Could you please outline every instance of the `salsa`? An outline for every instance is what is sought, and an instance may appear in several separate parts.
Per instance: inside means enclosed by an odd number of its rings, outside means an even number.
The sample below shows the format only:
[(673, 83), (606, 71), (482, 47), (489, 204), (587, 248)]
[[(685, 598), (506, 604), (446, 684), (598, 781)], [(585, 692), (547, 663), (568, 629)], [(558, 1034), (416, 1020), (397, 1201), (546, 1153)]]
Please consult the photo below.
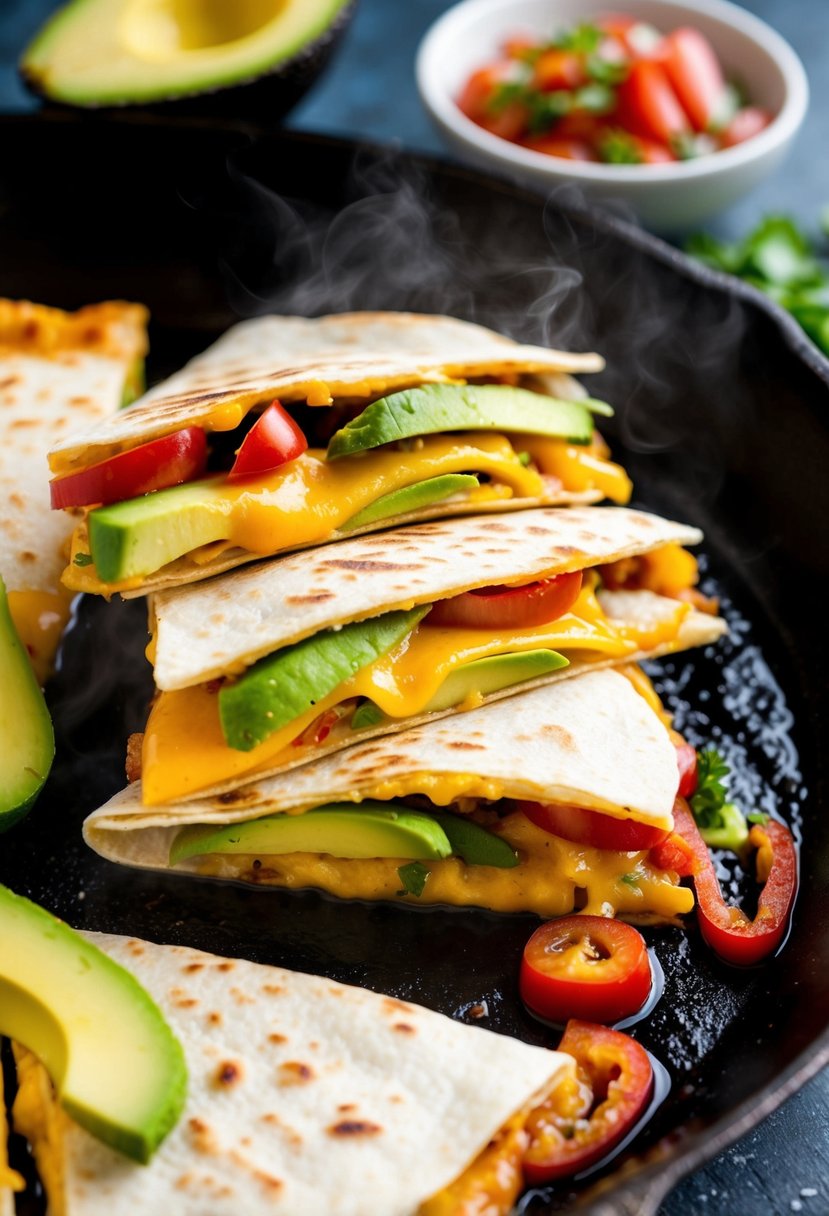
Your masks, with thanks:
[(692, 159), (740, 144), (763, 130), (772, 120), (772, 114), (748, 103), (734, 83), (728, 81), (710, 41), (694, 27), (682, 27), (666, 34), (626, 14), (613, 14), (561, 30), (551, 40), (516, 36), (504, 41), (498, 58), (472, 73), (456, 101), (464, 115), (491, 133), (533, 151), (570, 160), (616, 164), (656, 164)]

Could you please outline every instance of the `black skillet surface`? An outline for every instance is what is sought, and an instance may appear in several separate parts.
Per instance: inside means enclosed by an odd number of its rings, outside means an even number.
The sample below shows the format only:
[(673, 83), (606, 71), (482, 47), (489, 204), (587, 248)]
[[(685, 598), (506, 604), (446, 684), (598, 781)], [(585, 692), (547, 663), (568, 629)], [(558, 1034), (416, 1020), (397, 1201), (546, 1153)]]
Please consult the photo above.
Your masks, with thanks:
[[(612, 441), (637, 480), (637, 503), (703, 526), (707, 577), (723, 596), (733, 635), (725, 645), (654, 667), (657, 684), (692, 741), (717, 743), (734, 763), (733, 792), (742, 806), (780, 813), (803, 832), (802, 887), (790, 939), (781, 956), (758, 970), (739, 972), (714, 963), (694, 932), (664, 929), (650, 935), (667, 977), (661, 1003), (633, 1032), (669, 1070), (671, 1090), (636, 1142), (636, 1159), (606, 1166), (601, 1193), (594, 1176), (572, 1187), (529, 1194), (519, 1207), (530, 1216), (589, 1206), (594, 1213), (650, 1213), (671, 1184), (749, 1128), (829, 1058), (829, 942), (820, 922), (829, 887), (829, 802), (821, 725), (827, 718), (827, 602), (829, 490), (829, 365), (749, 294), (689, 266), (648, 238), (578, 211), (543, 209), (537, 198), (448, 166), (347, 143), (284, 133), (252, 144), (243, 128), (159, 124), (128, 117), (115, 120), (25, 119), (0, 121), (4, 152), (0, 181), (0, 292), (70, 307), (110, 296), (143, 300), (153, 311), (151, 379), (168, 373), (240, 316), (270, 310), (310, 314), (363, 307), (447, 311), (501, 328), (519, 338), (603, 351), (609, 367), (590, 387), (616, 404)], [(142, 726), (151, 688), (142, 605), (84, 601), (64, 646), (61, 669), (48, 690), (60, 745), (53, 775), (34, 814), (1, 842), (0, 879), (80, 927), (134, 934), (321, 973), (399, 995), (473, 1022), (470, 1006), (485, 1002), (487, 1027), (543, 1044), (551, 1038), (523, 1012), (515, 987), (516, 959), (535, 921), (530, 917), (339, 903), (313, 893), (292, 894), (133, 873), (108, 865), (83, 847), (79, 830), (83, 817), (121, 785), (125, 735)]]

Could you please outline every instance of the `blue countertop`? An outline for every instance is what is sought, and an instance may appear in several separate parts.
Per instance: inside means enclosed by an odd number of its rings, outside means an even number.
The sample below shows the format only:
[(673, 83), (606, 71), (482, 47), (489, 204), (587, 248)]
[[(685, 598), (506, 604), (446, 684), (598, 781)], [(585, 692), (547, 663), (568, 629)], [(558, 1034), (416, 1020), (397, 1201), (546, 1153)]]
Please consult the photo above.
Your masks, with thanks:
[[(413, 56), (424, 31), (448, 6), (445, 0), (359, 0), (357, 15), (328, 74), (294, 112), (287, 125), (300, 129), (397, 142), (405, 147), (450, 156), (419, 103), (413, 75)], [(829, 1211), (829, 1073), (823, 1073), (756, 1130), (678, 1187), (663, 1205), (660, 1216), (781, 1216), (801, 1212), (806, 1216), (820, 1216)], [(775, 27), (794, 46), (805, 64), (813, 94), (809, 115), (795, 147), (782, 171), (707, 227), (726, 238), (741, 235), (764, 214), (781, 210), (795, 215), (807, 227), (814, 227), (820, 206), (829, 200), (826, 153), (829, 142), (829, 6), (825, 0), (751, 0), (743, 5)], [(56, 5), (55, 0), (0, 0), (0, 110), (21, 112), (37, 106), (17, 79), (15, 63), (22, 47)]]

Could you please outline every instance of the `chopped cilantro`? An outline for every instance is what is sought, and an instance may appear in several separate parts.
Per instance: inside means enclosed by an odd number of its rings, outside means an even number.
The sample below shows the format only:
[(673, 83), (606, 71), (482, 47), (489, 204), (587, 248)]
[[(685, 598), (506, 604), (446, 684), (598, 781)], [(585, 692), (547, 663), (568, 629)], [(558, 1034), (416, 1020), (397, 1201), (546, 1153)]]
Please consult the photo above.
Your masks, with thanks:
[(77, 567), (86, 567), (93, 564), (93, 557), (87, 553), (79, 552), (74, 555), (73, 562)]
[(586, 60), (586, 70), (591, 79), (604, 85), (617, 85), (623, 82), (629, 73), (630, 67), (629, 63), (617, 61), (605, 58), (597, 54), (592, 54)]
[(698, 753), (698, 782), (696, 791), (689, 801), (697, 825), (702, 829), (722, 827), (723, 822), (721, 811), (727, 800), (727, 793), (722, 781), (730, 771), (728, 765), (716, 749), (711, 748)]
[(641, 163), (642, 159), (636, 140), (623, 130), (611, 128), (599, 140), (599, 155), (603, 162), (613, 164), (636, 164)]
[(578, 89), (573, 96), (573, 108), (593, 115), (605, 115), (615, 108), (616, 101), (615, 95), (611, 87), (603, 83), (595, 82)]
[(642, 875), (635, 871), (620, 875), (620, 881), (633, 888), (638, 888)]
[(524, 451), (517, 453), (517, 455), (519, 462), (522, 466), (526, 467), (530, 464), (531, 460), (531, 455), (529, 451)]
[(572, 51), (578, 53), (591, 54), (597, 51), (604, 37), (603, 31), (596, 26), (588, 23), (584, 23), (561, 31), (555, 36), (551, 44), (551, 49)]
[(407, 894), (418, 897), (422, 894), (429, 876), (430, 872), (421, 862), (415, 861), (399, 867), (397, 873), (404, 887), (396, 893), (401, 896)]

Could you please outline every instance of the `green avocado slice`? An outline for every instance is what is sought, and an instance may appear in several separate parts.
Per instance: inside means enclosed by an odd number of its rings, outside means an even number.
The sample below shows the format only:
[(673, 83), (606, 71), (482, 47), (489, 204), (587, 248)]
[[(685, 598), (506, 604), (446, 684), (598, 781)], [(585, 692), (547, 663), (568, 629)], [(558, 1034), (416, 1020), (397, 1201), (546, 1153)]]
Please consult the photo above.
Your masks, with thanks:
[(513, 685), (522, 683), (568, 666), (570, 661), (556, 651), (543, 649), (533, 650), (489, 657), (473, 661), (451, 672), (432, 699), (424, 708), (423, 712), (436, 712), (459, 704), (474, 693), (487, 695)]
[(364, 621), (351, 623), (338, 630), (328, 630), (285, 648), (257, 662), (235, 683), (225, 685), (219, 692), (219, 712), (224, 737), (229, 746), (239, 751), (250, 751), (273, 733), (317, 704), (358, 671), (384, 654), (411, 631), (429, 610), (430, 605), (424, 605), (407, 612), (397, 611)]
[(0, 577), (0, 702), (0, 832), (5, 831), (25, 816), (37, 797), (51, 769), (55, 749), (53, 728), (47, 707), (30, 662), (13, 624), (9, 610), (5, 586)]
[(186, 1096), (187, 1074), (184, 1052), (155, 1002), (128, 971), (36, 904), (0, 886), (0, 1031), (36, 1053), (55, 1084), (61, 1105), (76, 1122), (106, 1144), (138, 1162), (146, 1163), (181, 1115)]
[(394, 516), (401, 516), (455, 495), (477, 488), (479, 484), (477, 476), (470, 474), (445, 474), (398, 489), (382, 496), (364, 508), (339, 527), (339, 531), (346, 532)]
[(332, 460), (361, 452), (389, 443), (427, 434), (463, 431), (499, 430), (556, 437), (583, 444), (589, 443), (594, 432), (591, 412), (611, 414), (610, 406), (592, 399), (565, 401), (528, 390), (504, 385), (462, 385), (430, 384), (389, 395), (374, 402), (332, 436), (327, 449), (327, 459)]
[(175, 837), (170, 850), (170, 865), (190, 857), (209, 853), (233, 853), (282, 855), (301, 851), (354, 859), (389, 857), (411, 859), (441, 859), (450, 856), (453, 851), (446, 833), (432, 816), (403, 806), (366, 800), (363, 804), (345, 803), (331, 804), (299, 814), (276, 814), (230, 826), (196, 825), (183, 828)]
[(505, 841), (464, 816), (452, 813), (432, 812), (432, 817), (446, 833), (454, 855), (458, 856), (467, 864), (485, 865), (500, 868), (513, 868), (519, 864), (519, 858), (510, 845)]

